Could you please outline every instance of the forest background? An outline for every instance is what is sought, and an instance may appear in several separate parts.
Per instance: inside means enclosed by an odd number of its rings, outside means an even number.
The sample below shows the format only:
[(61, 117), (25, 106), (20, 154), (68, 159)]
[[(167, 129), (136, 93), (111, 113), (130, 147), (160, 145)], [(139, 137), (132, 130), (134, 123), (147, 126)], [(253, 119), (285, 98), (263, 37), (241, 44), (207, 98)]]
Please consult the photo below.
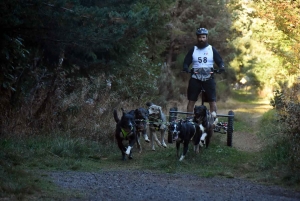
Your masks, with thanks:
[(112, 109), (122, 107), (126, 108), (143, 107), (148, 100), (154, 102), (167, 110), (171, 103), (180, 103), (185, 100), (187, 77), (180, 73), (184, 56), (195, 42), (195, 31), (199, 26), (209, 29), (209, 43), (216, 47), (225, 61), (226, 73), (218, 78), (218, 101), (226, 101), (234, 89), (241, 89), (256, 96), (269, 97), (277, 115), (277, 121), (283, 127), (277, 139), (284, 137), (289, 144), (289, 164), (292, 169), (300, 169), (300, 111), (299, 74), (300, 28), (299, 1), (215, 0), (116, 0), (102, 1), (90, 0), (56, 0), (46, 2), (34, 0), (5, 0), (0, 3), (1, 16), (0, 61), (0, 138), (15, 137), (22, 138), (35, 135), (47, 135), (51, 133), (67, 133), (72, 137), (81, 137), (105, 143), (109, 140), (113, 140), (114, 124), (112, 116)]

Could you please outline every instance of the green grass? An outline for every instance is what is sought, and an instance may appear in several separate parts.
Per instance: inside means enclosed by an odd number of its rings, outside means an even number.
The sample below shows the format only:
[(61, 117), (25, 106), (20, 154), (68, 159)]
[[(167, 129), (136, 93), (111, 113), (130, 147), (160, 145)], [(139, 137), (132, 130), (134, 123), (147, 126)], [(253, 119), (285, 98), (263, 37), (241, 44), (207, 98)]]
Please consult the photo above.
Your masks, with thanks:
[[(103, 146), (97, 143), (88, 141), (71, 139), (66, 136), (56, 136), (40, 137), (41, 136), (28, 139), (0, 139), (1, 151), (0, 160), (1, 164), (0, 179), (1, 179), (0, 186), (2, 198), (15, 197), (19, 199), (24, 199), (33, 195), (38, 199), (42, 195), (54, 198), (56, 195), (67, 196), (69, 192), (60, 192), (51, 182), (47, 182), (47, 174), (42, 172), (49, 171), (71, 170), (76, 171), (91, 171), (128, 169), (147, 170), (170, 173), (192, 173), (204, 177), (209, 177), (218, 176), (230, 178), (238, 177), (246, 173), (244, 164), (248, 163), (254, 155), (247, 153), (238, 151), (233, 148), (228, 147), (221, 143), (217, 136), (213, 138), (213, 141), (208, 149), (201, 149), (199, 154), (194, 153), (192, 144), (190, 144), (188, 153), (184, 161), (180, 162), (176, 156), (176, 151), (175, 144), (169, 144), (168, 148), (164, 148), (158, 147), (156, 151), (151, 151), (149, 144), (143, 143), (144, 149), (141, 154), (135, 152), (133, 160), (121, 161), (121, 155), (116, 144), (111, 144)], [(247, 172), (251, 173), (250, 168)]]
[(285, 129), (283, 125), (279, 123), (277, 119), (277, 115), (275, 110), (270, 110), (264, 114), (259, 122), (260, 128), (258, 135), (266, 142), (264, 150), (262, 151), (260, 161), (258, 162), (258, 166), (261, 171), (266, 172), (266, 175), (268, 175), (268, 179), (273, 181), (274, 183), (279, 184), (283, 183), (288, 186), (300, 185), (300, 175), (299, 171), (293, 169), (295, 165), (291, 157), (295, 157), (293, 153), (292, 143), (289, 142), (289, 137), (283, 133), (285, 133)]
[(254, 103), (258, 99), (256, 95), (250, 92), (243, 90), (233, 90), (232, 93), (232, 97), (234, 100), (238, 100), (239, 102), (246, 103)]
[[(235, 110), (234, 132), (257, 133), (266, 145), (265, 150), (258, 152), (247, 152), (238, 150), (232, 147), (228, 147), (224, 142), (222, 134), (215, 134), (208, 149), (202, 148), (197, 155), (193, 150), (193, 146), (191, 143), (186, 158), (180, 163), (177, 158), (175, 144), (168, 144), (168, 148), (157, 147), (157, 151), (152, 151), (149, 145), (142, 141), (143, 151), (140, 155), (135, 148), (133, 160), (122, 161), (120, 152), (116, 144), (112, 142), (104, 144), (79, 138), (72, 138), (66, 134), (60, 133), (44, 136), (32, 136), (25, 139), (11, 138), (6, 138), (2, 137), (0, 140), (0, 198), (27, 200), (39, 200), (45, 198), (62, 199), (69, 196), (69, 192), (63, 192), (53, 184), (47, 180), (47, 171), (60, 171), (64, 170), (79, 171), (93, 171), (129, 169), (144, 170), (167, 173), (190, 173), (205, 177), (244, 178), (257, 181), (283, 185), (288, 185), (299, 188), (300, 176), (291, 172), (287, 167), (288, 144), (283, 140), (278, 139), (281, 129), (276, 120), (276, 116), (273, 110), (263, 113), (264, 110), (255, 108), (255, 102), (253, 98), (250, 103), (238, 102), (237, 107), (240, 110)], [(262, 114), (260, 118), (253, 117), (253, 115)], [(251, 100), (248, 98), (241, 101)], [(180, 150), (182, 153), (182, 144)], [(232, 105), (236, 105), (233, 101)]]

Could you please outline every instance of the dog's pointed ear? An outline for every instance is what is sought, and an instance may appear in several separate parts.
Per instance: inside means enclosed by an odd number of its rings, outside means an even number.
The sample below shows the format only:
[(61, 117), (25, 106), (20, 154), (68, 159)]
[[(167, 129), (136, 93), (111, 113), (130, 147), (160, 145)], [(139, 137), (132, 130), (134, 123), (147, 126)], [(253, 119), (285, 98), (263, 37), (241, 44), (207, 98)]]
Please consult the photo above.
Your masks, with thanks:
[(121, 111), (123, 112), (123, 116), (126, 112), (125, 109), (121, 108)]
[(161, 106), (158, 106), (158, 108), (160, 112), (161, 114), (162, 112), (162, 110)]
[(162, 107), (160, 106), (158, 106), (159, 110), (159, 113), (161, 117), (162, 119), (163, 117)]
[(133, 113), (134, 113), (135, 116), (140, 116), (140, 114), (139, 109), (135, 109)]

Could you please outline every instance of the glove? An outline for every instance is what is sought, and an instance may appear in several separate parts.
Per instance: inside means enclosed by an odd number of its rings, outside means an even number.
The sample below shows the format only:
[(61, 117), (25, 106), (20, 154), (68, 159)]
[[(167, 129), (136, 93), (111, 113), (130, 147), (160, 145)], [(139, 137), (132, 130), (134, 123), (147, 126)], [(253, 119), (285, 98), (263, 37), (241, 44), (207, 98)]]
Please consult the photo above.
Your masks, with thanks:
[(219, 70), (219, 73), (221, 73), (225, 72), (225, 68), (223, 67), (222, 66)]
[(188, 73), (189, 72), (188, 67), (185, 67), (181, 70), (184, 72)]
[(183, 64), (183, 68), (182, 71), (188, 73), (189, 71), (188, 65), (187, 64)]

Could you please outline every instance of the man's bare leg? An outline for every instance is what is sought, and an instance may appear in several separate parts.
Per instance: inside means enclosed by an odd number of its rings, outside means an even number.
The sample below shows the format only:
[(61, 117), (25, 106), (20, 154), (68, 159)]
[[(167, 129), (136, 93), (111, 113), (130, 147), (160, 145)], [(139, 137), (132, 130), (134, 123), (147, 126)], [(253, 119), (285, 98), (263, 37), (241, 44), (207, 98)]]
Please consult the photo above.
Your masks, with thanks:
[(210, 107), (210, 111), (214, 118), (213, 127), (214, 129), (216, 125), (218, 123), (218, 119), (216, 115), (217, 115), (217, 109), (216, 102), (209, 102)]
[(214, 102), (209, 102), (210, 108), (210, 109), (211, 114), (214, 110), (217, 114), (217, 108), (215, 100)]
[[(189, 101), (187, 107), (187, 112), (189, 112), (193, 113), (194, 111), (194, 106), (196, 102), (197, 101)], [(189, 114), (186, 116), (190, 117), (188, 116), (193, 116), (193, 114)]]

